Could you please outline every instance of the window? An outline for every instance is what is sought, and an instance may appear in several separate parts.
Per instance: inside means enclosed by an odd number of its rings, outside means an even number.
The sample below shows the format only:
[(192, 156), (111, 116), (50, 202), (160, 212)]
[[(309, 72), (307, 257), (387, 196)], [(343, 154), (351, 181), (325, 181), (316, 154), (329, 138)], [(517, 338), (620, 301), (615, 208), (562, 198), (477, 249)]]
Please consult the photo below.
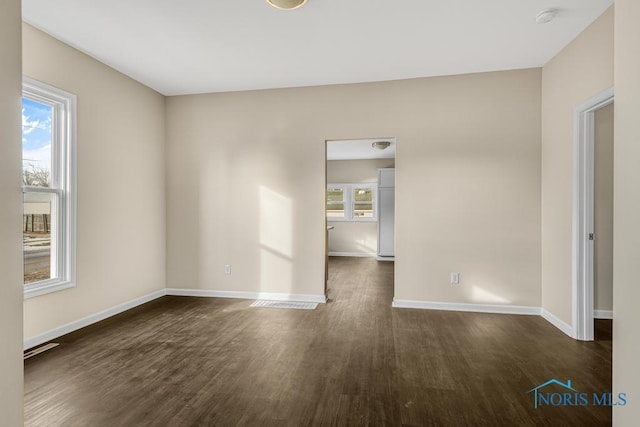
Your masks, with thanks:
[(326, 203), (327, 218), (332, 219), (340, 218), (343, 219), (345, 218), (345, 198), (346, 194), (344, 185), (330, 185), (327, 189), (327, 205)]
[(371, 186), (364, 186), (360, 185), (352, 187), (352, 208), (353, 218), (362, 219), (375, 219), (374, 210), (374, 188)]
[(22, 114), (23, 194), (23, 249), (25, 297), (31, 297), (74, 286), (75, 274), (75, 96), (39, 82), (26, 78), (23, 82)]
[(377, 217), (376, 206), (376, 184), (329, 184), (327, 187), (327, 201), (326, 205), (327, 219), (330, 221), (375, 221)]

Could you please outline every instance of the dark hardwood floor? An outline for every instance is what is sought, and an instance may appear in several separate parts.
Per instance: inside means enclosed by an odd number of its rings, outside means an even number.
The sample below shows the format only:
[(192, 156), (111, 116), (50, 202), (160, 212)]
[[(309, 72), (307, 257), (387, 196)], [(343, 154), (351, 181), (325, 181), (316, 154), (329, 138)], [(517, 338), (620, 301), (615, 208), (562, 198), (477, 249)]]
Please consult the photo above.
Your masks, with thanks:
[(251, 301), (168, 296), (56, 340), (62, 345), (25, 361), (25, 424), (31, 426), (205, 426), (223, 425), (282, 426), (326, 425), (533, 426), (611, 425), (611, 407), (577, 406), (558, 407), (546, 406), (535, 409), (530, 389), (554, 377), (563, 382), (570, 379), (574, 388), (585, 393), (611, 391), (611, 339), (580, 343), (569, 338), (539, 317), (466, 313), (390, 308), (393, 294), (393, 263), (377, 262), (372, 259), (332, 258), (330, 262), (329, 303), (312, 310), (249, 308)]
[(612, 338), (612, 327), (613, 321), (609, 319), (596, 319), (594, 325), (594, 339), (597, 341), (607, 341), (611, 342)]

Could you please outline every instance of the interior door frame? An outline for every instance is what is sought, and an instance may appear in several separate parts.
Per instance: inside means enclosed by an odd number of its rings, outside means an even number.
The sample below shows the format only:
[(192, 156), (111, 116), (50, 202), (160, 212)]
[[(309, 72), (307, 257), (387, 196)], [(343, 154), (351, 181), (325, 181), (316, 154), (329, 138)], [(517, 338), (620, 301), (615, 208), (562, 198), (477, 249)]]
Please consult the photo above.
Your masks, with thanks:
[[(328, 142), (363, 140), (389, 140), (394, 142), (396, 151), (394, 158), (394, 167), (395, 169), (398, 155), (397, 142), (397, 136), (393, 137), (379, 137), (357, 138), (340, 138), (324, 139), (324, 193), (323, 206), (325, 206), (324, 224), (325, 240), (325, 258), (324, 262), (325, 268), (325, 274), (324, 291), (325, 297), (328, 301), (328, 264), (329, 242), (329, 236), (327, 228), (328, 224), (329, 224), (326, 215), (326, 204), (328, 180), (327, 168), (329, 159), (328, 158)], [(397, 204), (394, 204), (394, 238), (397, 242)], [(394, 297), (395, 295), (395, 269), (394, 271)], [(376, 259), (377, 257), (377, 248), (376, 250)]]
[(594, 242), (593, 238), (594, 222), (594, 160), (595, 112), (600, 109), (614, 102), (614, 88), (612, 87), (594, 96), (574, 109), (574, 164), (573, 187), (573, 215), (572, 238), (573, 242), (572, 259), (573, 304), (572, 308), (573, 320), (573, 334), (575, 339), (591, 342), (594, 338), (594, 287), (593, 266)]

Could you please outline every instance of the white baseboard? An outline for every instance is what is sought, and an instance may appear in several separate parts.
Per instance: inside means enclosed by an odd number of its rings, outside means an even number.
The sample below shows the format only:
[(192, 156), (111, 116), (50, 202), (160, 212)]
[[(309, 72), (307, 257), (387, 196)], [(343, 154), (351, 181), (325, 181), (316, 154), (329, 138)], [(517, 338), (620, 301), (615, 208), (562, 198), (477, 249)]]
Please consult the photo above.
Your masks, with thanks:
[(152, 293), (118, 305), (94, 314), (85, 317), (50, 330), (38, 335), (24, 339), (23, 346), (25, 350), (42, 344), (72, 332), (123, 312), (166, 295), (166, 290), (162, 289)]
[[(522, 315), (539, 315), (571, 338), (575, 339), (575, 334), (572, 326), (566, 323), (554, 315), (543, 308), (527, 306), (499, 305), (470, 304), (466, 303), (450, 303), (423, 301), (402, 300), (393, 299), (392, 307), (422, 309), (456, 311), (473, 312)], [(604, 316), (613, 312), (601, 311), (596, 311)]]
[(611, 310), (596, 310), (598, 309), (594, 310), (594, 318), (597, 319), (613, 319), (613, 311)]
[(330, 256), (343, 257), (375, 257), (378, 255), (375, 253), (351, 252), (328, 252), (329, 257)]
[(376, 256), (378, 262), (379, 261), (391, 261), (391, 262), (395, 261), (395, 257), (393, 256)]
[(457, 311), (470, 312), (491, 313), (504, 314), (535, 315), (540, 315), (540, 308), (527, 306), (499, 305), (473, 304), (465, 303), (451, 303), (424, 301), (405, 300), (394, 299), (391, 307), (402, 308), (424, 309), (435, 310)]
[[(25, 350), (42, 344), (69, 333), (98, 322), (166, 295), (183, 296), (248, 299), (260, 299), (278, 301), (286, 301), (326, 303), (326, 296), (314, 294), (294, 294), (259, 292), (224, 291), (193, 289), (168, 288), (159, 290), (149, 294), (85, 317), (24, 340), (23, 346)], [(451, 303), (394, 299), (391, 307), (404, 308), (454, 311), (524, 315), (539, 315), (570, 337), (575, 339), (573, 328), (543, 308), (526, 306), (473, 304), (465, 303)], [(613, 312), (606, 310), (594, 310), (594, 317), (602, 319), (613, 319)]]
[(291, 294), (279, 293), (257, 292), (229, 291), (206, 290), (200, 289), (191, 289), (169, 288), (166, 291), (166, 295), (181, 296), (208, 297), (223, 298), (249, 299), (254, 300), (258, 299), (278, 301), (312, 302), (317, 303), (326, 303), (326, 296), (313, 294)]
[(542, 308), (540, 313), (542, 317), (554, 326), (570, 337), (576, 340), (576, 335), (572, 326), (566, 323), (556, 316), (550, 312), (543, 308)]

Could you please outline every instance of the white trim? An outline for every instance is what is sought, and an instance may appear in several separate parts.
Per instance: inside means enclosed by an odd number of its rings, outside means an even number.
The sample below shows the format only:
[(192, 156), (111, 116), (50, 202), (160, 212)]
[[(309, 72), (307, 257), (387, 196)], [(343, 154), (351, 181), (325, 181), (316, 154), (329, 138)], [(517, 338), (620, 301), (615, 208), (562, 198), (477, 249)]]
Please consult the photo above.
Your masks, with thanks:
[(303, 302), (326, 303), (326, 296), (322, 295), (255, 292), (215, 291), (208, 290), (186, 289), (169, 288), (159, 290), (149, 294), (85, 317), (50, 330), (35, 336), (24, 339), (23, 348), (26, 350), (45, 343), (62, 336), (126, 311), (159, 298), (166, 295), (201, 297), (234, 298), (243, 299), (259, 299), (277, 301), (288, 301)]
[(375, 253), (353, 252), (328, 252), (329, 257), (330, 256), (341, 257), (374, 257), (374, 258), (378, 255)]
[(566, 323), (556, 316), (548, 311), (542, 307), (540, 315), (546, 320), (554, 326), (570, 337), (576, 339), (575, 333), (572, 326)]
[(595, 319), (613, 319), (613, 311), (611, 310), (600, 310), (596, 309), (595, 311), (594, 309), (593, 315)]
[(474, 304), (466, 303), (454, 303), (410, 300), (394, 299), (391, 307), (399, 308), (424, 309), (469, 312), (507, 314), (530, 315), (540, 315), (541, 311), (540, 307), (525, 306), (503, 305)]
[(539, 315), (568, 336), (575, 339), (574, 332), (572, 326), (566, 323), (553, 314), (543, 308), (530, 306), (496, 305), (475, 304), (465, 303), (452, 303), (393, 299), (392, 307), (397, 308), (423, 309), (468, 312), (489, 313), (523, 315)]
[(179, 296), (206, 297), (219, 298), (228, 298), (257, 300), (258, 299), (276, 301), (307, 302), (326, 303), (326, 295), (304, 294), (292, 294), (280, 293), (258, 292), (230, 291), (195, 289), (167, 288), (166, 295)]
[(42, 344), (59, 337), (80, 329), (141, 305), (166, 295), (166, 290), (162, 289), (152, 293), (118, 305), (55, 328), (35, 336), (24, 339), (23, 347), (26, 350)]
[(593, 184), (594, 172), (593, 168), (594, 154), (594, 119), (595, 111), (613, 102), (615, 89), (611, 88), (602, 92), (578, 106), (574, 110), (574, 139), (573, 156), (574, 160), (573, 183), (572, 264), (572, 333), (568, 334), (580, 340), (594, 340), (593, 321), (593, 241), (589, 239), (589, 234), (593, 232)]
[[(32, 284), (25, 285), (24, 292), (24, 300), (39, 296), (75, 287), (75, 283), (70, 281), (62, 281), (55, 279), (51, 280), (47, 280), (36, 282)], [(28, 285), (38, 285), (31, 287)]]
[(381, 256), (375, 255), (378, 262), (379, 261), (391, 261), (391, 262), (395, 261), (395, 256)]
[(365, 223), (369, 222), (370, 223), (377, 222), (377, 218), (359, 217), (361, 218), (355, 217), (350, 219), (348, 218), (331, 217), (327, 217), (327, 222), (331, 223), (334, 222), (360, 223)]

